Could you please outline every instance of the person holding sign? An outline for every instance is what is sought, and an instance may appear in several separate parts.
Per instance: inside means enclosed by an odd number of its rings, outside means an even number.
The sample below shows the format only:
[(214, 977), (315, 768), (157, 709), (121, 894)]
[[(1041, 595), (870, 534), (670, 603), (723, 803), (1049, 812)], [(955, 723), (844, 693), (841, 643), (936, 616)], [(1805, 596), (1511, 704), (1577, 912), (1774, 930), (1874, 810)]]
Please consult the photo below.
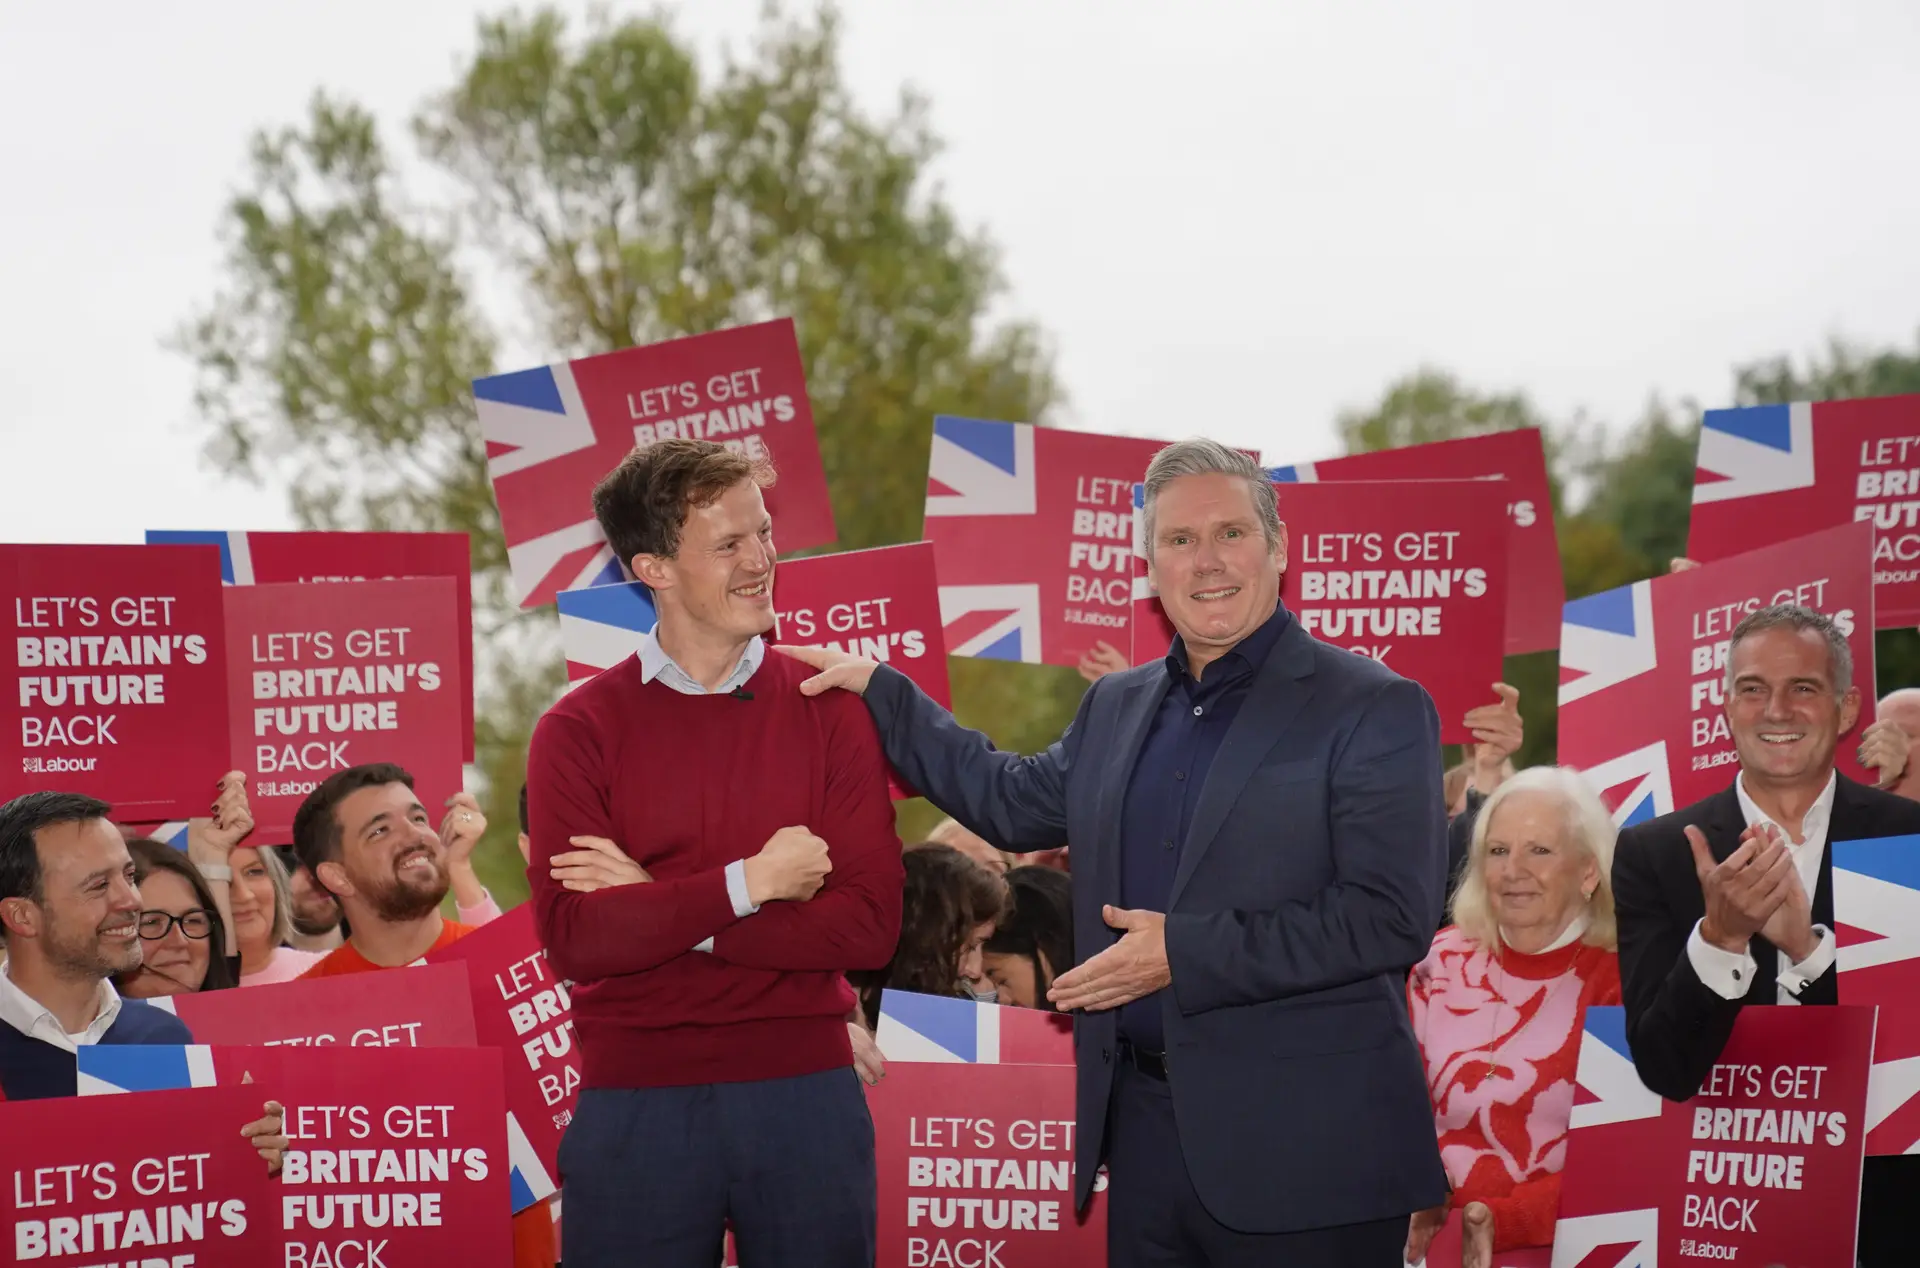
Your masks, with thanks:
[[(22, 795), (0, 806), (0, 929), (4, 929), (6, 959), (0, 974), (0, 1100), (29, 1100), (76, 1095), (78, 1047), (95, 1044), (193, 1044), (192, 1034), (178, 1018), (142, 1001), (122, 998), (108, 981), (113, 974), (136, 970), (142, 961), (141, 897), (134, 883), (135, 866), (107, 803), (85, 795), (44, 791)], [(268, 1100), (261, 1118), (240, 1128), (272, 1170), (278, 1170), (285, 1147), (282, 1105)]]
[(833, 651), (793, 652), (823, 671), (801, 689), (862, 692), (899, 776), (997, 847), (1027, 853), (1073, 841), (1075, 962), (1047, 992), (1059, 1009), (1074, 1011), (1078, 1074), (1076, 1200), (1085, 1206), (1102, 1160), (1110, 1165), (1109, 1263), (1122, 1266), (1400, 1265), (1412, 1213), (1438, 1205), (1447, 1194), (1423, 1072), (1405, 1004), (1405, 972), (1426, 955), (1443, 906), (1445, 831), (1438, 716), (1427, 692), (1382, 664), (1315, 639), (1278, 600), (1289, 549), (1272, 482), (1248, 456), (1208, 440), (1188, 440), (1161, 449), (1146, 471), (1143, 515), (1152, 581), (1178, 635), (1165, 658), (1094, 681), (1064, 737), (1038, 756), (1012, 757), (957, 722), (897, 671)]
[[(774, 626), (775, 545), (762, 491), (772, 475), (748, 456), (713, 442), (669, 438), (630, 453), (594, 490), (595, 513), (615, 553), (651, 591), (659, 621), (637, 652), (565, 695), (537, 723), (529, 751), (530, 880), (538, 930), (553, 968), (572, 982), (584, 1088), (559, 1153), (567, 1267), (711, 1268), (730, 1220), (744, 1268), (857, 1268), (874, 1263), (877, 1219), (874, 1137), (846, 1021), (856, 1002), (843, 973), (886, 965), (900, 933), (903, 869), (884, 763), (872, 722), (854, 699), (802, 697), (803, 666), (768, 652), (762, 636)], [(590, 837), (611, 841), (651, 879), (586, 892), (553, 876), (554, 864)]]
[[(1697, 1094), (1723, 1050), (1743, 1005), (1838, 1004), (1830, 842), (1920, 833), (1920, 804), (1853, 782), (1834, 770), (1839, 739), (1854, 727), (1861, 704), (1849, 644), (1830, 618), (1801, 605), (1783, 604), (1758, 609), (1741, 620), (1729, 636), (1724, 713), (1740, 762), (1732, 785), (1700, 802), (1621, 831), (1616, 851), (1614, 877), (1628, 1039), (1641, 1082), (1669, 1100), (1684, 1101)], [(1859, 1261), (1866, 1268), (1913, 1262), (1906, 1210), (1920, 1186), (1920, 1157), (1867, 1159), (1861, 1208)]]

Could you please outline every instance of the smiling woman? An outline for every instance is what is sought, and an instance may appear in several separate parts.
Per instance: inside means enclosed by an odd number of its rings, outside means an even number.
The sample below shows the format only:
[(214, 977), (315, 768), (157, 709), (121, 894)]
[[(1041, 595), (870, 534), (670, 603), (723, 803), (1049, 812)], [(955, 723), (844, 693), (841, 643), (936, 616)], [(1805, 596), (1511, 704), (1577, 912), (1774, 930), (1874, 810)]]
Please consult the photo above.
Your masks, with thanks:
[(115, 988), (130, 998), (150, 998), (237, 986), (237, 969), (225, 954), (216, 900), (204, 880), (182, 852), (162, 842), (138, 837), (126, 843), (135, 864), (135, 879), (142, 905), (139, 929), (142, 957), (141, 967), (116, 975)]

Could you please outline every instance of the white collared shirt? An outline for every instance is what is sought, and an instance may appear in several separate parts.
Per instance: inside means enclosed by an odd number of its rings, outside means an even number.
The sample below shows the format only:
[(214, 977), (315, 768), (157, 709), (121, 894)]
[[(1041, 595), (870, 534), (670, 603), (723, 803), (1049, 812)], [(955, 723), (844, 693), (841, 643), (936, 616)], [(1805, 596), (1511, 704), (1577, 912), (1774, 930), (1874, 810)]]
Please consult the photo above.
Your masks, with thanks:
[[(760, 636), (753, 637), (732, 670), (720, 685), (710, 690), (677, 664), (663, 649), (652, 631), (642, 634), (636, 656), (642, 668), (643, 683), (657, 681), (680, 694), (693, 695), (729, 694), (745, 686), (761, 665), (765, 655), (765, 642)], [(745, 874), (745, 860), (737, 860), (725, 868), (726, 886), (736, 917), (744, 918), (757, 912), (760, 908), (751, 901)], [(708, 938), (692, 949), (712, 953), (714, 939)]]
[(671, 658), (660, 645), (653, 631), (642, 634), (636, 655), (642, 667), (643, 681), (649, 683), (657, 679), (664, 685), (679, 693), (691, 695), (728, 694), (744, 686), (762, 664), (765, 654), (764, 640), (757, 635), (749, 642), (741, 657), (727, 677), (720, 685), (710, 690), (701, 684)]
[[(1736, 778), (1735, 791), (1747, 827), (1764, 825), (1778, 829), (1793, 860), (1809, 900), (1816, 893), (1837, 790), (1836, 773), (1802, 819), (1803, 841), (1796, 844), (1782, 826), (1774, 822), (1753, 800), (1744, 785), (1744, 774)], [(1698, 922), (1687, 943), (1688, 958), (1700, 980), (1726, 1000), (1743, 998), (1759, 969), (1748, 948), (1736, 954), (1705, 942)], [(1814, 925), (1818, 943), (1806, 960), (1789, 965), (1777, 975), (1777, 1004), (1798, 1004), (1800, 992), (1832, 966), (1837, 954), (1837, 940), (1829, 927)]]
[[(1577, 912), (1574, 918), (1553, 941), (1533, 954), (1543, 955), (1563, 949), (1583, 937), (1590, 924), (1589, 912), (1583, 909)], [(1512, 946), (1504, 929), (1498, 929), (1503, 945)]]
[(0, 964), (0, 1019), (28, 1038), (37, 1040), (71, 1053), (77, 1053), (78, 1047), (97, 1044), (121, 1014), (122, 1000), (110, 983), (103, 978), (99, 984), (99, 1005), (95, 1017), (81, 1033), (69, 1034), (55, 1015), (14, 983), (10, 973), (11, 964)]

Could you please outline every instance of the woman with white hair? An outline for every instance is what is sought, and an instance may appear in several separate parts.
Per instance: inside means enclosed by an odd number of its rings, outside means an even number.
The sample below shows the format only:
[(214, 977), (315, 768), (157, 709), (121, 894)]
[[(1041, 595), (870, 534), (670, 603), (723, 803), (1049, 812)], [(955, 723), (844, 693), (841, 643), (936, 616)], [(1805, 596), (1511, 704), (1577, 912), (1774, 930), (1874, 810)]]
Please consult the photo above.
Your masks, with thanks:
[(1495, 1251), (1551, 1245), (1586, 1008), (1621, 1003), (1614, 907), (1609, 879), (1616, 827), (1593, 791), (1569, 768), (1535, 767), (1504, 781), (1481, 809), (1450, 908), (1453, 924), (1437, 933), (1428, 956), (1409, 976), (1410, 1012), (1426, 1066), (1440, 1150), (1453, 1190), (1449, 1202), (1413, 1217), (1407, 1249), (1408, 1263), (1420, 1263), (1429, 1242), (1457, 1207), (1462, 1219), (1463, 1265), (1486, 1265)]

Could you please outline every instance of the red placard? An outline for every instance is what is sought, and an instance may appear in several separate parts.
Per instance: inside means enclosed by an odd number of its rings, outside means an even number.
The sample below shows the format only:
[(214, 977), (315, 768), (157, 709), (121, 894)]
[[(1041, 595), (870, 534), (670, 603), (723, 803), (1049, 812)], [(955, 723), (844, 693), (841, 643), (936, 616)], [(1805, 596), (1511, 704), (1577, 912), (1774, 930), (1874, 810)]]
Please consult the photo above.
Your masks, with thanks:
[(568, 986), (551, 971), (534, 927), (531, 904), (524, 904), (428, 957), (429, 964), (464, 962), (471, 993), (474, 1027), (479, 1046), (503, 1051), (506, 1106), (550, 1175), (559, 1176), (557, 1152), (564, 1130), (571, 1122), (581, 1080)]
[[(1797, 602), (1825, 612), (1847, 635), (1854, 659), (1854, 681), (1863, 687), (1857, 735), (1874, 717), (1874, 602), (1869, 526), (1849, 524), (1700, 568), (1653, 578), (1565, 604), (1562, 640), (1558, 746), (1561, 762), (1580, 768), (1622, 823), (1633, 823), (1682, 807), (1727, 787), (1739, 763), (1723, 714), (1726, 660), (1731, 631), (1746, 613), (1772, 603)], [(1871, 784), (1877, 777), (1858, 766), (1855, 744), (1841, 743), (1835, 762), (1849, 777)]]
[(894, 666), (944, 707), (951, 704), (933, 545), (918, 543), (812, 557), (783, 564), (778, 569), (775, 594), (777, 622), (773, 637), (776, 642), (845, 651)]
[(460, 676), (461, 636), (453, 581), (444, 578), (234, 587), (225, 592), (232, 761), (252, 777), (248, 787), (257, 841), (290, 841), (294, 814), (315, 786), (339, 769), (371, 762), (396, 762), (412, 773), (423, 805), (436, 808), (461, 788), (462, 703), (470, 697)]
[(1123, 650), (1129, 645), (1130, 596), (1131, 486), (1140, 481), (1162, 441), (942, 416), (934, 420), (924, 535), (936, 548), (946, 645), (950, 654), (1072, 666), (1099, 640)]
[[(1427, 689), (1439, 714), (1442, 743), (1470, 742), (1463, 716), (1488, 701), (1501, 674), (1507, 614), (1508, 520), (1497, 484), (1477, 480), (1279, 484), (1280, 514), (1288, 535), (1288, 562), (1280, 597), (1304, 629), (1324, 641), (1376, 659)], [(1136, 556), (1134, 664), (1165, 657), (1175, 632), (1147, 583), (1144, 558)]]
[(232, 585), (389, 580), (410, 577), (449, 577), (456, 582), (462, 692), (462, 758), (470, 762), (474, 756), (473, 648), (470, 543), (466, 534), (449, 532), (277, 532), (148, 530), (147, 543), (199, 543), (215, 545), (222, 551), (223, 580)]
[(1878, 629), (1920, 625), (1920, 394), (1898, 397), (1706, 411), (1700, 432), (1688, 553), (1697, 561), (1721, 560), (1825, 528), (1852, 522), (1870, 522), (1875, 530), (1873, 555)]
[(475, 1018), (464, 964), (425, 965), (411, 970), (334, 976), (234, 990), (175, 995), (151, 1002), (169, 1007), (187, 1024), (197, 1043), (234, 1046), (411, 1047), (474, 1047), (476, 1040)]
[(478, 418), (488, 451), (488, 470), (500, 511), (513, 583), (523, 608), (551, 603), (560, 590), (617, 582), (626, 576), (593, 519), (590, 491), (633, 447), (679, 436), (711, 440), (773, 464), (779, 479), (765, 495), (783, 550), (800, 550), (831, 543), (836, 532), (793, 323), (786, 318), (478, 380), (474, 384)]
[(1699, 1094), (1684, 1103), (1666, 1101), (1640, 1083), (1627, 1048), (1623, 1008), (1589, 1008), (1583, 1037), (1552, 1258), (1553, 1268), (1584, 1268), (1596, 1264), (1722, 1262), (1740, 1268), (1771, 1268), (1775, 1265), (1851, 1265), (1854, 1261), (1866, 1124), (1868, 1070), (1874, 1036), (1874, 1009), (1746, 1007)]
[(1537, 429), (1524, 428), (1394, 449), (1371, 452), (1274, 469), (1275, 482), (1355, 481), (1505, 478), (1499, 494), (1513, 528), (1508, 540), (1509, 562), (1504, 651), (1511, 656), (1555, 648), (1558, 636), (1553, 617), (1565, 594), (1554, 519), (1552, 497), (1541, 435)]
[(206, 813), (214, 784), (226, 770), (227, 689), (218, 554), (203, 547), (0, 545), (0, 595), (16, 668), (0, 702), (0, 802), (30, 791), (50, 789), (93, 795), (114, 804), (117, 816), (130, 820), (160, 820)]
[(8, 1264), (34, 1264), (38, 1268), (97, 1268), (104, 1263), (233, 1266), (279, 1263), (280, 1188), (240, 1129), (260, 1117), (266, 1093), (262, 1088), (233, 1086), (144, 1093), (132, 1117), (126, 1103), (113, 1098), (60, 1098), (0, 1103), (0, 1139), (4, 1139), (6, 1179), (0, 1197)]
[(1083, 1218), (1074, 1212), (1075, 1072), (1071, 1066), (891, 1063), (886, 1078), (866, 1091), (874, 1123), (878, 1180), (878, 1268), (908, 1268), (932, 1264), (997, 1264), (1005, 1268), (1095, 1268), (1106, 1263), (1106, 1205), (1104, 1175)]

